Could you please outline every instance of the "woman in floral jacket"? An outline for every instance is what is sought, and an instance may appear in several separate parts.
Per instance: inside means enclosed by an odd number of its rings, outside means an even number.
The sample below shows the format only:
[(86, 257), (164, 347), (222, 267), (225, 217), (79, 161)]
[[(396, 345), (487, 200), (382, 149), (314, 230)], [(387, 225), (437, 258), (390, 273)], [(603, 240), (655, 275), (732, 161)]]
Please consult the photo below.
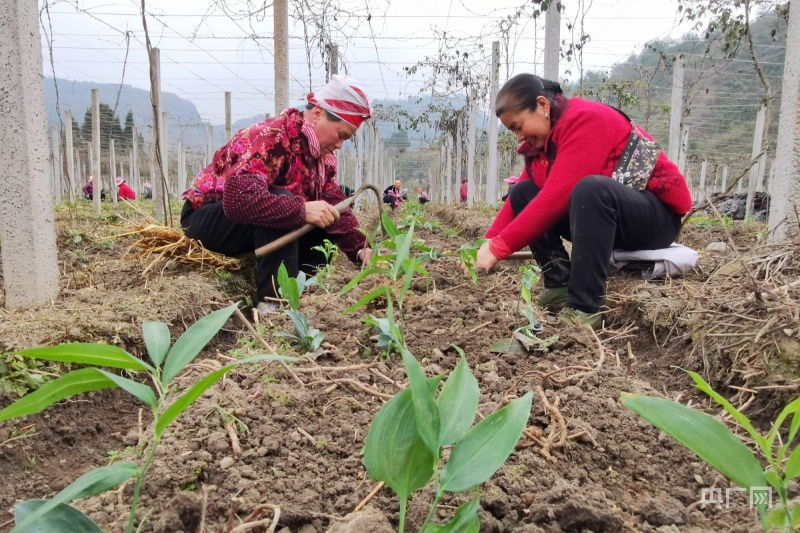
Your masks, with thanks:
[(341, 147), (344, 141), (351, 138), (363, 121), (372, 115), (367, 96), (351, 77), (336, 75), (317, 95), (310, 93), (305, 110), (287, 109), (278, 115), (237, 132), (230, 141), (216, 152), (210, 165), (199, 173), (190, 189), (181, 196), (185, 201), (181, 216), (181, 224), (187, 236), (198, 240), (209, 250), (232, 256), (248, 253), (307, 223), (317, 226), (312, 232), (272, 253), (256, 259), (257, 308), (264, 313), (277, 309), (276, 278), (281, 263), (285, 263), (290, 276), (296, 277), (301, 269), (312, 274), (325, 260), (324, 254), (312, 249), (326, 238), (334, 242), (353, 261), (369, 262), (371, 252), (357, 220), (349, 208), (340, 215), (333, 206), (346, 198), (337, 181), (337, 160), (333, 152)]

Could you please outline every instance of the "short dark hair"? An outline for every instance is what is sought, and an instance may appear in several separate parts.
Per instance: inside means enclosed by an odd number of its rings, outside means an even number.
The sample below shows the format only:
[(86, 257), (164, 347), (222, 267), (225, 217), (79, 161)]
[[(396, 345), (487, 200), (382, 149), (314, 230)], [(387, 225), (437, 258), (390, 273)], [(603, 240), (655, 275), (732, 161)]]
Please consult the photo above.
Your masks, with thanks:
[[(326, 110), (324, 110), (326, 114), (329, 121), (335, 122), (342, 121), (342, 119)], [(306, 110), (310, 110), (314, 108), (319, 106), (309, 103), (308, 103), (305, 108)]]
[(518, 74), (506, 82), (498, 93), (495, 104), (495, 112), (497, 117), (506, 112), (518, 112), (528, 110), (534, 111), (538, 106), (537, 97), (543, 96), (550, 100), (551, 107), (560, 108), (555, 96), (563, 94), (559, 83), (541, 78), (532, 74)]

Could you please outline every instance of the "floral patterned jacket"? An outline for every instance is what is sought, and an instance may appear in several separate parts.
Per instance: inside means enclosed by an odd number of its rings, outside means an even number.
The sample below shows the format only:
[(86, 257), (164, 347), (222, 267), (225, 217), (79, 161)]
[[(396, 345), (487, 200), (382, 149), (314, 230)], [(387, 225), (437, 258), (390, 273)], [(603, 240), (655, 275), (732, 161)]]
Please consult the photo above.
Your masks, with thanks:
[[(334, 205), (346, 198), (337, 181), (337, 160), (333, 154), (321, 155), (319, 143), (311, 126), (304, 120), (302, 112), (296, 109), (288, 109), (279, 115), (253, 125), (238, 132), (214, 154), (211, 164), (197, 175), (191, 188), (181, 196), (197, 209), (207, 202), (223, 201), (223, 208), (226, 216), (236, 223), (261, 225), (277, 228), (294, 229), (305, 224), (305, 201), (323, 200)], [(325, 229), (331, 238), (353, 262), (359, 250), (366, 246), (366, 240), (351, 209), (346, 209), (338, 221)], [(284, 188), (294, 196), (278, 195), (269, 192), (270, 187)]]

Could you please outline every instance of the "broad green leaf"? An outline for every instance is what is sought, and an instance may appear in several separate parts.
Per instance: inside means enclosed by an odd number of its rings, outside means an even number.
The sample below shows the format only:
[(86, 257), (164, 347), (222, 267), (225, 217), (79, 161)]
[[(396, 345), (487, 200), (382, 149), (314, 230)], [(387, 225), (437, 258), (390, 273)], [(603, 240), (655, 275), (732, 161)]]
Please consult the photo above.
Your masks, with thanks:
[[(410, 287), (413, 281), (414, 270), (412, 268), (407, 271), (405, 280), (403, 284), (397, 297), (398, 301), (398, 306), (402, 308), (402, 302), (406, 293)], [(417, 260), (413, 259), (412, 264)]]
[(486, 481), (500, 468), (514, 449), (527, 423), (532, 403), (532, 393), (528, 392), (524, 396), (513, 401), (501, 409), (490, 415), (474, 427), (459, 441), (454, 445), (449, 459), (442, 470), (441, 483), (442, 490), (453, 492), (465, 491)]
[(299, 309), (300, 303), (300, 292), (298, 288), (298, 281), (290, 277), (284, 263), (281, 263), (280, 267), (279, 267), (277, 279), (282, 297), (288, 300), (290, 308), (294, 310)]
[(698, 374), (692, 371), (686, 371), (689, 376), (693, 379), (698, 389), (710, 396), (713, 400), (723, 407), (756, 442), (765, 454), (769, 457), (771, 457), (772, 452), (763, 436), (755, 430), (747, 417), (739, 411), (723, 397), (719, 394)]
[(790, 521), (786, 511), (783, 507), (777, 507), (768, 512), (768, 521), (770, 525), (775, 527), (782, 531), (790, 531), (783, 526), (788, 525)]
[(354, 311), (362, 307), (371, 301), (376, 299), (382, 296), (389, 296), (389, 288), (385, 286), (381, 286), (374, 289), (367, 294), (362, 297), (354, 304), (344, 310), (344, 313), (349, 313)]
[(797, 434), (798, 429), (800, 429), (800, 411), (795, 411), (790, 427), (789, 433), (787, 437), (786, 444), (791, 444)]
[(407, 387), (383, 405), (374, 418), (365, 441), (364, 454), (364, 463), (371, 479), (385, 482), (397, 495), (404, 502), (413, 491), (426, 485), (433, 476), (438, 456), (433, 454), (423, 441), (417, 428), (411, 389)]
[(309, 325), (306, 316), (302, 312), (291, 310), (285, 310), (285, 314), (290, 317), (291, 321), (292, 321), (295, 332), (298, 337), (303, 337), (309, 335)]
[(348, 292), (357, 285), (360, 281), (369, 276), (375, 274), (388, 274), (391, 272), (385, 268), (375, 267), (371, 267), (361, 271), (349, 282), (340, 290), (337, 296), (342, 296)]
[[(26, 528), (20, 533), (51, 533), (58, 532), (81, 533), (103, 533), (100, 527), (82, 512), (66, 504), (59, 504)], [(28, 500), (15, 505), (15, 523), (19, 524), (26, 520), (28, 516), (37, 512), (39, 508), (46, 504), (49, 500)]]
[(795, 527), (800, 526), (800, 505), (795, 505), (790, 508), (791, 518), (791, 525)]
[(768, 445), (771, 446), (773, 445), (777, 436), (787, 417), (794, 414), (791, 425), (786, 444), (789, 444), (796, 434), (798, 421), (798, 411), (800, 411), (800, 398), (798, 398), (786, 405), (776, 419), (771, 430), (766, 439)]
[(478, 515), (478, 511), (480, 499), (477, 497), (472, 500), (459, 506), (452, 520), (445, 524), (441, 525), (428, 523), (419, 533), (479, 533), (480, 529), (480, 523)]
[(238, 304), (234, 304), (227, 307), (213, 312), (199, 320), (185, 331), (176, 341), (167, 356), (162, 375), (162, 383), (166, 385), (188, 365), (218, 332), (236, 309)]
[(384, 230), (388, 236), (393, 239), (400, 234), (399, 230), (392, 219), (387, 213), (383, 213), (381, 219)]
[(787, 483), (800, 475), (800, 445), (792, 451), (784, 468), (784, 478), (786, 483)]
[(720, 422), (706, 414), (671, 400), (623, 392), (621, 396), (623, 404), (652, 425), (673, 437), (703, 460), (742, 488), (767, 486), (762, 467), (745, 444)]
[(410, 384), (417, 428), (423, 441), (434, 456), (438, 458), (440, 449), (439, 443), (441, 430), (441, 423), (439, 415), (439, 410), (436, 404), (434, 392), (428, 387), (428, 382), (423, 370), (417, 360), (405, 347), (401, 346), (400, 351)]
[(298, 362), (299, 358), (270, 354), (263, 354), (246, 358), (230, 364), (206, 376), (186, 391), (163, 412), (157, 421), (155, 431), (157, 436), (160, 437), (169, 424), (179, 416), (206, 390), (228, 372), (240, 365), (260, 361), (277, 361)]
[(167, 324), (159, 321), (144, 321), (142, 325), (143, 335), (149, 357), (153, 362), (156, 367), (160, 367), (169, 349), (171, 341), (171, 336)]
[(394, 238), (398, 244), (395, 261), (392, 267), (392, 279), (396, 281), (399, 279), (403, 269), (403, 266), (409, 257), (411, 245), (413, 241), (414, 223), (412, 222), (407, 233), (404, 235), (401, 234)]
[(156, 408), (157, 404), (157, 399), (152, 389), (145, 385), (100, 369), (95, 369), (114, 382), (118, 386), (140, 400), (144, 403), (152, 408)]
[(110, 345), (95, 343), (68, 343), (55, 346), (28, 349), (18, 352), (21, 356), (52, 361), (75, 363), (131, 370), (146, 371), (155, 371), (151, 366), (118, 347)]
[(54, 403), (78, 394), (115, 387), (116, 383), (94, 368), (84, 368), (69, 373), (47, 383), (35, 391), (21, 398), (0, 412), (0, 421), (8, 420), (17, 417), (39, 413)]
[(439, 446), (446, 446), (454, 443), (461, 439), (469, 430), (475, 418), (479, 401), (479, 384), (469, 368), (465, 358), (463, 354), (460, 361), (445, 383), (438, 399), (438, 405), (441, 423), (441, 430), (439, 442)]
[(134, 462), (123, 462), (94, 469), (82, 475), (61, 491), (41, 505), (29, 514), (11, 530), (11, 533), (27, 533), (27, 527), (35, 523), (39, 517), (46, 515), (57, 506), (84, 497), (102, 493), (119, 485), (137, 474), (138, 468)]

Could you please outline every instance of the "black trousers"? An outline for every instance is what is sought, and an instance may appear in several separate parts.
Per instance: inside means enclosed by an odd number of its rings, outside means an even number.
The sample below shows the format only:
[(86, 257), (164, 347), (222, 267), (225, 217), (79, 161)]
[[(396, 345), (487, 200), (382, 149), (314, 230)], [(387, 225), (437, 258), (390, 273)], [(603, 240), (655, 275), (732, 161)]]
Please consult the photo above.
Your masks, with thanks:
[[(236, 223), (225, 216), (222, 201), (206, 203), (195, 211), (189, 202), (185, 203), (181, 215), (181, 225), (187, 237), (198, 240), (209, 250), (229, 256), (238, 256), (253, 252), (257, 248), (275, 240), (292, 230), (271, 228), (262, 226)], [(281, 263), (285, 263), (289, 277), (297, 277), (301, 269), (309, 275), (313, 275), (319, 266), (326, 263), (325, 254), (311, 248), (322, 244), (327, 235), (324, 230), (316, 228), (304, 236), (265, 256), (256, 259), (256, 301), (261, 302), (266, 297), (272, 298), (277, 297), (277, 274)], [(278, 194), (287, 194), (284, 189), (272, 191)]]
[[(605, 176), (588, 176), (578, 183), (570, 196), (568, 215), (530, 245), (534, 258), (542, 270), (545, 287), (568, 287), (567, 306), (590, 313), (598, 311), (603, 302), (611, 254), (614, 249), (631, 250), (657, 249), (668, 247), (678, 235), (682, 218), (648, 191), (637, 191)], [(513, 212), (518, 215), (541, 190), (531, 181), (526, 180), (517, 183), (510, 191), (510, 201)], [(562, 238), (572, 241), (572, 254), (571, 259), (564, 247)]]

